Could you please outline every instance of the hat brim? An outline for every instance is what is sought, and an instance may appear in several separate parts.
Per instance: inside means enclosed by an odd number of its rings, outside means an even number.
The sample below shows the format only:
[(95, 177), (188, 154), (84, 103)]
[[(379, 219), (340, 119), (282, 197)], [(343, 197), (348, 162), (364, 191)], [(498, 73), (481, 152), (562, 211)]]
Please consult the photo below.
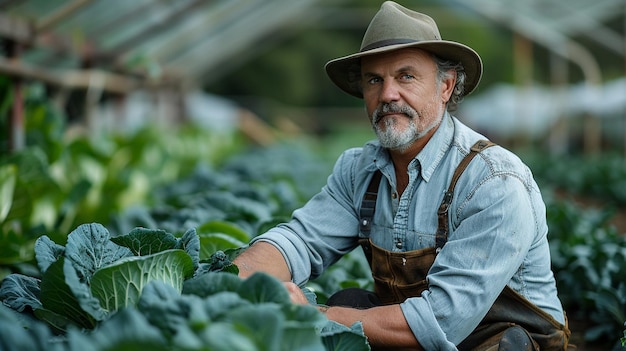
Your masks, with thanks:
[(382, 53), (400, 49), (413, 47), (425, 50), (432, 53), (441, 58), (453, 61), (461, 62), (466, 72), (465, 89), (464, 96), (468, 95), (477, 87), (482, 75), (482, 62), (480, 57), (474, 50), (467, 46), (457, 42), (442, 40), (431, 40), (385, 46), (357, 53), (332, 60), (325, 65), (325, 69), (330, 79), (341, 89), (351, 95), (359, 98), (363, 98), (362, 91), (360, 85), (360, 59), (363, 57)]

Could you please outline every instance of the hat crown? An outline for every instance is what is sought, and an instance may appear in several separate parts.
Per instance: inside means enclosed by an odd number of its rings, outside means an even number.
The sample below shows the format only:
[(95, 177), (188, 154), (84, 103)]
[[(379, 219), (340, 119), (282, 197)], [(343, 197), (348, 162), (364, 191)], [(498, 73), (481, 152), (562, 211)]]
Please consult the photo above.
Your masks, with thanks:
[(441, 40), (441, 36), (434, 20), (430, 17), (426, 15), (403, 7), (391, 1), (385, 1), (368, 26), (362, 41), (360, 50), (361, 52), (389, 45), (402, 44), (424, 41)]

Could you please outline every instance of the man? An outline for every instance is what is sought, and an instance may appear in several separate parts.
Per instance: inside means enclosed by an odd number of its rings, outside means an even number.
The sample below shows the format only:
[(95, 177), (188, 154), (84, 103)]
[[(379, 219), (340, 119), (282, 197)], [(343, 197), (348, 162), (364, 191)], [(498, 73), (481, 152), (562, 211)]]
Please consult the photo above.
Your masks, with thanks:
[(345, 151), (339, 158), (325, 187), (302, 208), (295, 211), (292, 220), (253, 239), (250, 247), (235, 260), (243, 278), (257, 271), (267, 272), (285, 281), (294, 302), (307, 303), (298, 286), (319, 275), (342, 256), (361, 244), (370, 263), (375, 284), (375, 293), (358, 290), (340, 291), (329, 299), (328, 305), (320, 308), (328, 318), (349, 326), (360, 320), (373, 349), (450, 350), (539, 350), (565, 350), (569, 334), (551, 270), (544, 202), (528, 168), (510, 152), (485, 140), (449, 114), (464, 97), (476, 88), (482, 73), (482, 63), (478, 53), (463, 44), (442, 40), (435, 22), (429, 17), (389, 1), (384, 3), (369, 25), (358, 53), (330, 61), (325, 67), (329, 77), (342, 90), (363, 100), (378, 141)]

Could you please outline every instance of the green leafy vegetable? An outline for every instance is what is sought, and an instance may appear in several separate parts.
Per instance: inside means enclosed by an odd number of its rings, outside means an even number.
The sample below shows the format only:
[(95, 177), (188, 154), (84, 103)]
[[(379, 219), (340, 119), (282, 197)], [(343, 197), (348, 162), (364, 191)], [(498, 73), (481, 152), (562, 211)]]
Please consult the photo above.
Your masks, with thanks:
[(2, 297), (2, 301), (8, 306), (20, 312), (24, 311), (27, 307), (33, 310), (43, 308), (39, 299), (40, 293), (40, 280), (36, 278), (27, 276), (14, 274), (5, 278), (0, 289), (0, 296)]
[(199, 275), (190, 279), (186, 280), (183, 286), (183, 294), (190, 294), (202, 297), (207, 297), (225, 291), (237, 291), (241, 285), (243, 280), (232, 274), (223, 272), (207, 272), (207, 273)]
[(154, 280), (165, 282), (181, 292), (183, 281), (193, 274), (193, 265), (190, 257), (184, 251), (173, 249), (147, 256), (126, 258), (99, 270), (93, 276), (91, 282), (91, 290), (94, 296), (98, 298), (105, 309), (112, 311), (131, 305), (136, 304), (145, 285)]
[(111, 237), (111, 241), (121, 246), (127, 247), (132, 251), (134, 255), (139, 256), (149, 255), (155, 253), (174, 248), (177, 244), (177, 239), (171, 234), (159, 229), (152, 230), (141, 228), (135, 228), (125, 236)]
[(242, 242), (247, 243), (250, 239), (250, 235), (233, 224), (221, 221), (210, 221), (205, 223), (197, 228), (198, 233), (201, 235), (205, 233), (220, 233), (225, 235), (229, 238)]
[(223, 251), (229, 249), (235, 249), (246, 245), (248, 242), (241, 241), (231, 237), (229, 235), (221, 233), (203, 233), (199, 235), (201, 245), (200, 258), (207, 258), (213, 255), (218, 251)]
[(365, 340), (362, 324), (358, 322), (354, 324), (349, 328), (336, 322), (328, 322), (322, 329), (320, 333), (322, 337), (327, 350), (358, 351), (367, 351), (371, 350), (369, 345)]
[(19, 274), (12, 274), (3, 280), (0, 290), (0, 296), (5, 303), (18, 311), (23, 311), (27, 308), (57, 331), (65, 331), (71, 325), (92, 329), (100, 322), (108, 318), (109, 314), (122, 308), (136, 304), (145, 285), (156, 280), (169, 284), (180, 292), (186, 279), (192, 276), (199, 263), (199, 241), (194, 230), (189, 230), (179, 239), (168, 233), (138, 228), (115, 240), (139, 250), (134, 251), (113, 241), (107, 229), (96, 223), (81, 225), (68, 235), (66, 247), (55, 243), (45, 235), (36, 240), (35, 246), (37, 263), (43, 273), (41, 280)]
[[(358, 330), (336, 328), (312, 305), (293, 305), (283, 283), (270, 275), (258, 272), (246, 279), (237, 277), (238, 267), (231, 262), (246, 246), (216, 251), (206, 260), (200, 261), (200, 239), (194, 228), (186, 231), (179, 238), (162, 230), (135, 228), (127, 234), (113, 237), (101, 224), (93, 223), (80, 226), (70, 233), (65, 246), (59, 245), (45, 235), (36, 240), (36, 260), (42, 272), (41, 279), (20, 274), (11, 274), (4, 279), (0, 288), (0, 297), (5, 305), (12, 308), (11, 318), (23, 315), (22, 330), (14, 335), (23, 335), (28, 327), (33, 337), (32, 342), (17, 341), (6, 350), (16, 350), (17, 346), (35, 350), (89, 350), (98, 351), (129, 350), (214, 350), (218, 351), (247, 350), (276, 350), (335, 351), (368, 349), (366, 338), (357, 338)], [(57, 334), (54, 347), (45, 349), (45, 341), (53, 339), (50, 330)], [(212, 224), (211, 228), (228, 231), (230, 226)], [(6, 328), (7, 320), (0, 319), (0, 337)], [(315, 295), (309, 291), (309, 297), (314, 300)], [(350, 340), (349, 347), (341, 340)], [(330, 350), (324, 345), (335, 345)]]
[(146, 320), (145, 316), (136, 310), (132, 309), (123, 309), (114, 315), (104, 323), (97, 329), (88, 334), (81, 333), (74, 330), (68, 334), (69, 350), (94, 351), (138, 351), (142, 350), (161, 351), (168, 351), (172, 349), (167, 346), (165, 339), (159, 329), (153, 326)]
[(226, 250), (231, 253), (230, 255), (226, 252), (219, 250), (214, 253), (211, 256), (206, 262), (205, 270), (213, 272), (222, 271), (237, 274), (239, 271), (238, 267), (231, 262), (234, 258), (232, 252), (237, 252), (240, 250)]
[(65, 350), (62, 344), (51, 342), (52, 334), (46, 326), (34, 320), (27, 318), (4, 305), (0, 304), (0, 348), (4, 351), (22, 351), (26, 350), (33, 351), (60, 351)]
[(282, 304), (290, 300), (289, 294), (283, 284), (276, 278), (266, 274), (257, 273), (244, 280), (237, 290), (240, 296), (254, 303), (274, 302), (280, 304)]
[[(99, 306), (93, 309), (95, 316), (89, 313), (82, 308), (78, 298), (74, 293), (70, 284), (66, 280), (66, 274), (71, 275), (70, 282), (77, 284), (76, 291), (83, 285), (78, 281), (77, 275), (69, 261), (62, 257), (50, 265), (44, 274), (41, 281), (41, 303), (44, 309), (57, 315), (65, 317), (65, 319), (55, 318), (57, 320), (70, 321), (79, 326), (86, 328), (93, 328), (96, 324), (96, 319), (103, 319), (103, 314)], [(52, 326), (59, 330), (65, 330), (67, 326), (64, 322), (62, 325), (58, 324)], [(85, 300), (90, 297), (80, 296)], [(35, 311), (36, 316), (38, 311)]]
[(11, 208), (12, 204), (12, 200), (16, 182), (17, 174), (17, 167), (11, 164), (0, 167), (0, 223), (4, 222)]
[(111, 237), (107, 229), (100, 224), (95, 223), (81, 225), (68, 235), (68, 240), (65, 249), (65, 255), (72, 263), (77, 272), (80, 279), (88, 282), (93, 275), (98, 269), (111, 264), (122, 258), (132, 256), (132, 252), (127, 248), (119, 245), (111, 241)]

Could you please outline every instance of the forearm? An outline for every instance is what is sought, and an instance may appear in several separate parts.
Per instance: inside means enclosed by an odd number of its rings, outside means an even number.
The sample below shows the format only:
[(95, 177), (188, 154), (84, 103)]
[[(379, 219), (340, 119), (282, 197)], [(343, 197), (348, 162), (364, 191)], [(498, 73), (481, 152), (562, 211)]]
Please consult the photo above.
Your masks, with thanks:
[(284, 258), (280, 251), (272, 245), (266, 242), (259, 241), (253, 244), (236, 258), (233, 263), (239, 268), (239, 276), (245, 278), (256, 272), (265, 272), (283, 281), (291, 281), (291, 274)]
[(395, 350), (423, 350), (407, 323), (400, 307), (400, 305), (395, 305), (381, 306), (368, 309), (358, 309), (332, 306), (324, 308), (327, 318), (347, 326), (350, 326), (359, 320), (362, 323), (368, 342), (378, 350), (392, 349)]

